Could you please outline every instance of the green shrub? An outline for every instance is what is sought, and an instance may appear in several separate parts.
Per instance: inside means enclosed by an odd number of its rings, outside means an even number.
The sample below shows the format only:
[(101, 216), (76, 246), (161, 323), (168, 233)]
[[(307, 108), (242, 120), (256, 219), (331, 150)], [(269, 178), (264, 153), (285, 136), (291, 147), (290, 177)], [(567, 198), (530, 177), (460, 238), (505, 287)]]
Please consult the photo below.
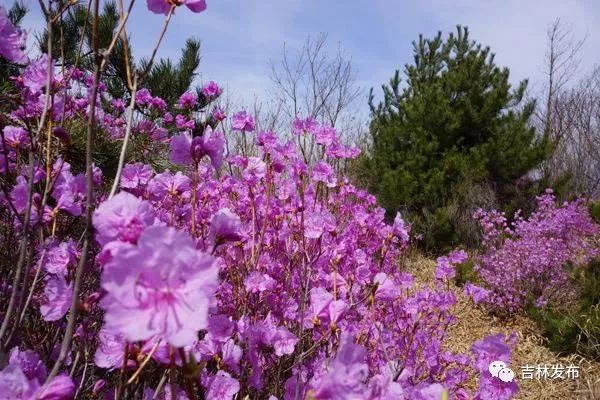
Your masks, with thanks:
[(532, 307), (528, 310), (529, 315), (535, 320), (542, 329), (550, 349), (559, 353), (575, 353), (591, 359), (600, 359), (600, 258), (596, 258), (586, 266), (575, 271), (574, 278), (579, 289), (577, 303), (566, 307), (562, 305), (550, 305), (540, 309)]
[(477, 283), (477, 274), (474, 269), (475, 263), (473, 259), (469, 258), (466, 262), (456, 265), (456, 276), (454, 279), (456, 285), (462, 287), (465, 283), (470, 282)]
[(590, 202), (589, 208), (589, 211), (590, 215), (595, 222), (600, 224), (600, 200)]

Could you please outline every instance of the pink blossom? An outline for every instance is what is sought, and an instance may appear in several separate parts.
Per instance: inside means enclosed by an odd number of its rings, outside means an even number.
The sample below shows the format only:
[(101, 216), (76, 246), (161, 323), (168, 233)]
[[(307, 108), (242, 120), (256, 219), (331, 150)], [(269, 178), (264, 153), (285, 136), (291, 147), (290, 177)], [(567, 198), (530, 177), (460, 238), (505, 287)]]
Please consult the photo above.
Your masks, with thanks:
[(219, 371), (215, 376), (209, 377), (206, 380), (207, 391), (206, 398), (208, 400), (232, 400), (239, 391), (240, 389), (240, 385), (238, 381), (223, 371)]
[(3, 6), (0, 6), (0, 55), (10, 61), (18, 63), (26, 61), (27, 57), (23, 51), (26, 36), (17, 30), (8, 17), (6, 10)]
[(127, 251), (117, 252), (106, 266), (101, 281), (102, 287), (108, 292), (102, 303), (107, 326), (121, 333), (130, 341), (146, 340), (156, 336), (177, 347), (191, 345), (197, 338), (198, 331), (207, 327), (208, 308), (214, 301), (214, 294), (218, 281), (218, 268), (213, 257), (196, 250), (195, 245), (188, 235), (173, 228), (161, 226), (147, 227), (139, 238), (138, 243)]
[(94, 213), (93, 220), (94, 227), (96, 228), (96, 240), (102, 245), (114, 240), (119, 240), (127, 242), (135, 243), (145, 227), (153, 224), (154, 220), (154, 210), (151, 204), (127, 192), (120, 192), (111, 199), (101, 203)]
[(59, 275), (50, 275), (45, 278), (44, 296), (44, 300), (40, 306), (40, 311), (45, 321), (56, 321), (64, 317), (71, 305), (73, 289), (71, 285), (67, 285), (65, 278)]
[[(154, 13), (159, 14), (163, 14), (167, 15), (171, 7), (171, 3), (166, 0), (147, 0), (148, 9)], [(188, 9), (195, 13), (199, 13), (203, 11), (207, 8), (205, 0), (183, 0), (176, 4), (185, 4)]]
[(178, 104), (179, 108), (185, 109), (189, 109), (195, 107), (197, 104), (197, 99), (196, 95), (190, 92), (185, 92), (185, 93), (181, 95), (178, 101)]
[(29, 143), (29, 133), (24, 128), (15, 126), (5, 126), (3, 129), (3, 133), (4, 143), (10, 147), (14, 149), (22, 149), (26, 147)]
[(239, 216), (230, 211), (228, 208), (222, 208), (212, 218), (208, 235), (208, 240), (214, 245), (215, 245), (230, 241), (238, 241), (242, 239), (243, 235), (243, 230), (241, 221)]
[(241, 111), (234, 114), (232, 118), (232, 129), (235, 130), (245, 132), (253, 131), (255, 126), (254, 120), (251, 115), (250, 115), (245, 111)]
[(221, 89), (216, 82), (212, 81), (207, 82), (202, 88), (202, 94), (208, 98), (211, 99), (218, 97), (221, 93), (222, 91)]
[(224, 120), (226, 118), (226, 114), (225, 113), (221, 108), (217, 107), (215, 107), (212, 113), (212, 117), (219, 122)]

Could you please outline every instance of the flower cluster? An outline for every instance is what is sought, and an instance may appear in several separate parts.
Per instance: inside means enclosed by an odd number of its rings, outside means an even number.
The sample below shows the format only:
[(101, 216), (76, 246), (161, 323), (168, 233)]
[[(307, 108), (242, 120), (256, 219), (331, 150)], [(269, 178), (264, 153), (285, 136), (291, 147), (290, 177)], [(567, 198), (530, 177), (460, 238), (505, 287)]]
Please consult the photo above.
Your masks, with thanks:
[[(502, 337), (487, 338), (464, 354), (448, 351), (445, 344), (448, 327), (454, 323), (455, 294), (446, 285), (467, 255), (459, 250), (439, 259), (433, 287), (419, 286), (402, 262), (410, 243), (411, 227), (398, 215), (390, 226), (373, 196), (353, 185), (335, 169), (337, 161), (356, 158), (361, 150), (343, 144), (336, 130), (310, 118), (293, 122), (290, 136), (259, 130), (252, 114), (242, 110), (229, 117), (216, 104), (222, 89), (212, 80), (197, 92), (185, 92), (172, 104), (142, 88), (127, 98), (112, 98), (105, 83), (76, 68), (54, 68), (54, 60), (43, 54), (12, 80), (21, 97), (3, 117), (0, 172), (7, 185), (0, 197), (3, 237), (18, 257), (17, 267), (1, 277), (0, 297), (10, 306), (2, 314), (1, 341), (12, 346), (9, 364), (0, 371), (0, 394), (22, 399), (71, 399), (75, 394), (125, 398), (201, 398), (223, 400), (247, 397), (277, 399), (391, 399), (490, 398), (509, 399), (517, 388), (498, 388), (494, 379), (481, 379), (477, 393), (468, 392), (466, 383), (480, 372), (482, 360), (489, 353), (504, 361), (511, 351)], [(102, 167), (88, 164), (84, 173), (68, 152), (70, 142), (87, 119), (97, 135), (116, 144), (142, 144), (115, 177), (103, 175)], [(207, 7), (203, 0), (172, 1), (148, 0), (149, 11), (170, 15), (181, 4), (198, 13)], [(0, 8), (1, 55), (13, 61), (18, 55), (13, 28)], [(227, 151), (225, 123), (244, 144), (241, 155)], [(307, 160), (299, 135), (316, 146), (319, 160)], [(46, 346), (49, 337), (69, 339)], [(136, 115), (127, 123), (128, 112)]]
[(484, 233), (485, 252), (479, 257), (475, 268), (479, 276), (484, 283), (485, 289), (472, 286), (466, 288), (481, 301), (485, 301), (490, 307), (511, 312), (530, 305), (541, 306), (551, 302), (561, 301), (571, 294), (573, 288), (569, 278), (568, 264), (575, 267), (582, 265), (597, 255), (599, 251), (593, 239), (600, 233), (600, 228), (590, 217), (585, 202), (578, 200), (558, 205), (550, 189), (545, 194), (537, 197), (537, 208), (527, 220), (516, 214), (514, 223), (509, 225), (504, 214), (497, 211), (486, 212), (481, 210), (477, 211), (474, 217), (479, 220)]

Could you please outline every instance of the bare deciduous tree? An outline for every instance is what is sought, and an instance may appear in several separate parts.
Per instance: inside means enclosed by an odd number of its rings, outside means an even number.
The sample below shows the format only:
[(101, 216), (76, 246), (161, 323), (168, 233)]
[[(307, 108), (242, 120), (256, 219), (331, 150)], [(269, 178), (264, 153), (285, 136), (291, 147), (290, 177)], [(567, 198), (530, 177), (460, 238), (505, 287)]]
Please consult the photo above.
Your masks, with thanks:
[(284, 45), (281, 61), (271, 63), (271, 78), (274, 84), (273, 99), (281, 108), (282, 113), (289, 120), (299, 117), (313, 117), (324, 123), (335, 127), (344, 112), (350, 108), (361, 93), (361, 89), (357, 85), (357, 73), (352, 64), (352, 59), (345, 56), (339, 45), (335, 54), (331, 57), (327, 52), (327, 34), (321, 34), (314, 38), (307, 38), (302, 48), (298, 53), (291, 55), (286, 45)]
[(556, 178), (568, 173), (570, 179), (569, 194), (596, 196), (600, 193), (600, 67), (582, 77), (575, 85), (571, 84), (579, 68), (581, 50), (586, 38), (576, 39), (571, 26), (558, 19), (547, 30), (548, 47), (545, 60), (546, 85), (542, 96), (542, 107), (537, 114), (539, 131), (550, 136), (556, 146), (553, 156), (543, 164), (542, 169), (545, 177)]

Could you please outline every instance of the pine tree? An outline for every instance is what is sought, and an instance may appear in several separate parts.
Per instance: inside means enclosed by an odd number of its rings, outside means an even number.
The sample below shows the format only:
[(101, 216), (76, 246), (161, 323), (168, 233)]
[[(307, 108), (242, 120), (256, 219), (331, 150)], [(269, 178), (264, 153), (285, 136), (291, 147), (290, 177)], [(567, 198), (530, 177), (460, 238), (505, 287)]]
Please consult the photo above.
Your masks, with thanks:
[[(94, 63), (92, 59), (91, 44), (91, 20), (86, 6), (80, 4), (69, 8), (60, 21), (54, 25), (53, 36), (53, 58), (68, 66), (76, 65), (83, 70), (92, 71)], [(160, 96), (171, 105), (181, 93), (191, 89), (200, 63), (200, 41), (190, 37), (186, 42), (180, 59), (175, 63), (169, 59), (162, 59), (156, 60), (144, 80), (139, 86), (146, 88), (155, 96)], [(103, 80), (111, 96), (115, 98), (123, 98), (129, 91), (127, 83), (127, 62), (130, 66), (130, 71), (140, 70), (144, 71), (148, 65), (148, 60), (143, 59), (136, 63), (132, 56), (131, 41), (129, 36), (125, 41), (119, 38), (110, 56), (103, 76)], [(113, 37), (119, 26), (119, 11), (114, 1), (103, 2), (103, 7), (99, 20), (99, 38), (100, 48), (108, 48)], [(47, 31), (43, 31), (38, 37), (38, 45), (41, 52), (47, 52)], [(83, 37), (83, 43), (79, 40)]]
[(415, 225), (415, 231), (427, 233), (428, 241), (425, 247), (442, 249), (465, 239), (459, 222), (468, 222), (472, 209), (483, 203), (498, 203), (505, 206), (511, 202), (507, 195), (515, 190), (517, 183), (527, 181), (524, 177), (550, 154), (551, 145), (546, 137), (539, 137), (530, 122), (535, 106), (535, 101), (523, 101), (528, 81), (522, 81), (514, 89), (509, 82), (509, 69), (496, 66), (490, 49), (470, 40), (468, 29), (458, 26), (456, 34), (450, 34), (444, 42), (441, 32), (431, 40), (422, 36), (414, 43), (414, 63), (405, 65), (406, 83), (402, 89), (399, 70), (391, 79), (388, 86), (383, 85), (384, 99), (376, 107), (371, 90), (370, 102), (372, 117), (370, 126), (373, 148), (364, 159), (370, 175), (370, 188), (391, 216), (401, 209)]

